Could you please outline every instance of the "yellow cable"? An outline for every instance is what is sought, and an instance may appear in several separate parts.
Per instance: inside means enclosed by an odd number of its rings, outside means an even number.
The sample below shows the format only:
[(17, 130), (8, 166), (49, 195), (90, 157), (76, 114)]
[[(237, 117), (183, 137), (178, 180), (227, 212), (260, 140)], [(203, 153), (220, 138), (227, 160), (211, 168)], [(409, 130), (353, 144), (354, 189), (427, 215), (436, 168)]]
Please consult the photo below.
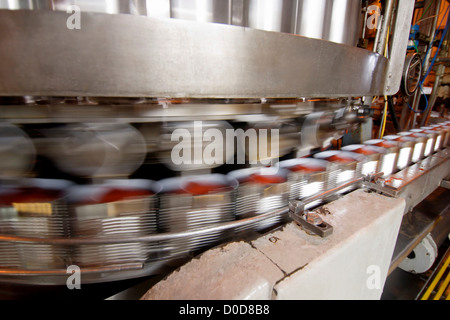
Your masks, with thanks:
[(450, 273), (448, 273), (444, 281), (439, 288), (438, 292), (436, 294), (433, 299), (434, 300), (440, 300), (441, 297), (450, 281)]
[[(386, 126), (387, 118), (388, 107), (388, 103), (387, 96), (384, 96), (385, 102), (385, 106), (383, 114), (383, 118), (382, 125), (381, 133), (379, 139), (382, 139), (384, 135)], [(387, 59), (388, 47), (390, 32), (390, 27), (388, 27), (385, 46), (384, 51), (384, 55)]]
[(384, 51), (384, 55), (387, 59), (388, 44), (390, 35), (390, 27), (389, 25), (387, 32), (386, 41)]
[(387, 96), (384, 96), (385, 101), (385, 105), (383, 115), (382, 127), (381, 134), (379, 138), (380, 139), (382, 139), (384, 135), (386, 126), (387, 118), (388, 107), (388, 103)]
[(449, 255), (443, 266), (439, 271), (437, 275), (429, 287), (426, 291), (424, 295), (422, 296), (421, 300), (427, 300), (437, 284), (442, 276), (446, 270), (450, 262), (450, 255)]

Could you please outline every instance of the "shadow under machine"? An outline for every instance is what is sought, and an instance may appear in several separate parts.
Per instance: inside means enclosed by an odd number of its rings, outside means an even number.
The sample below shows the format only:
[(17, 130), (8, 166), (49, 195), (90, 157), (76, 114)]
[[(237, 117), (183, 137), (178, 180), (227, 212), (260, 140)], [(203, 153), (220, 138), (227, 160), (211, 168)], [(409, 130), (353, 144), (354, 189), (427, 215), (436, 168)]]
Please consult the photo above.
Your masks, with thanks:
[[(431, 22), (429, 35), (440, 35), (446, 51), (447, 27), (440, 34), (434, 15), (447, 1), (417, 1), (300, 0), (292, 1), (248, 0), (46, 1), (0, 1), (0, 282), (10, 285), (66, 286), (68, 266), (79, 266), (83, 284), (97, 284), (170, 275), (149, 287), (144, 299), (178, 298), (273, 299), (328, 298), (380, 298), (386, 277), (398, 266), (415, 272), (435, 262), (419, 255), (436, 251), (450, 231), (447, 222), (450, 124), (445, 117), (433, 116), (433, 92), (427, 110), (420, 115), (423, 76), (434, 63), (430, 50), (439, 38), (427, 39), (424, 29), (417, 31), (423, 38), (411, 39), (411, 27), (418, 10)], [(381, 286), (366, 285), (371, 270), (379, 270)], [(433, 213), (423, 214), (418, 208), (428, 201), (433, 204)], [(413, 107), (396, 112), (394, 100)], [(181, 281), (186, 283), (184, 290), (176, 289)]]

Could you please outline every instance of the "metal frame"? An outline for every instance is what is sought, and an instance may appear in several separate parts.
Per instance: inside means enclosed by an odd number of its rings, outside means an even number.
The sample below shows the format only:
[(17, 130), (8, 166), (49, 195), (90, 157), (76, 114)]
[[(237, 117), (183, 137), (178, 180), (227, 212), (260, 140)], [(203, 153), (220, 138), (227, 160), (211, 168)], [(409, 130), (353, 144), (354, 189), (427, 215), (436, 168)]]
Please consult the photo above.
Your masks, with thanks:
[(208, 24), (172, 19), (161, 19), (120, 15), (81, 13), (81, 30), (70, 30), (65, 26), (69, 15), (62, 12), (40, 11), (16, 11), (0, 10), (0, 71), (0, 96), (63, 96), (209, 98), (262, 98), (341, 97), (379, 95), (383, 94), (385, 70), (389, 61), (380, 55), (360, 48), (292, 35), (217, 24)]
[[(407, 41), (414, 4), (413, 0), (403, 0), (398, 3), (389, 61), (379, 54), (349, 46), (287, 34), (222, 25), (129, 16), (88, 13), (81, 13), (82, 30), (69, 30), (66, 26), (68, 15), (63, 12), (0, 10), (0, 71), (0, 96), (49, 96), (191, 98), (229, 99), (238, 98), (323, 98), (388, 95), (395, 94), (400, 86)], [(449, 150), (447, 149), (393, 176), (381, 186), (374, 185), (375, 189), (392, 196), (406, 198), (408, 211), (438, 187), (441, 179), (449, 174)], [(178, 233), (168, 233), (119, 239), (105, 238), (35, 238), (0, 235), (0, 242), (21, 243), (42, 243), (69, 246), (85, 244), (113, 244), (118, 242), (156, 242), (178, 239), (244, 227), (279, 216), (288, 216), (288, 207), (251, 218)], [(156, 271), (167, 261), (159, 260), (143, 264), (113, 265), (84, 269), (86, 283), (148, 275)], [(66, 279), (65, 270), (24, 270), (0, 269), (1, 281), (20, 282), (25, 275), (27, 283), (62, 284)], [(38, 106), (28, 107), (47, 121), (53, 121), (49, 105), (44, 111)], [(166, 111), (158, 108), (149, 111), (145, 120), (167, 116)], [(261, 108), (257, 105), (247, 105), (246, 113), (259, 113)], [(18, 114), (10, 107), (2, 109), (1, 114), (12, 112), (13, 118)], [(383, 34), (387, 34), (390, 18), (386, 16)], [(217, 104), (220, 120), (226, 113), (221, 106)], [(72, 119), (65, 111), (59, 110), (62, 119)], [(389, 1), (388, 16), (392, 11), (393, 1)], [(399, 179), (405, 180), (400, 186), (394, 183)], [(239, 109), (237, 103), (229, 109)], [(138, 113), (137, 120), (144, 116)]]
[(257, 103), (253, 101), (246, 103), (235, 103), (229, 101), (222, 103), (213, 100), (208, 103), (187, 102), (182, 104), (173, 103), (164, 99), (160, 101), (144, 101), (136, 104), (128, 103), (115, 104), (88, 103), (73, 105), (63, 102), (57, 103), (21, 105), (1, 105), (0, 110), (0, 117), (3, 121), (22, 124), (41, 123), (76, 123), (90, 121), (132, 123), (147, 123), (171, 121), (232, 120), (240, 121), (245, 116), (251, 115), (254, 121), (265, 117), (269, 119), (282, 118), (296, 118), (310, 113), (321, 106), (327, 106), (328, 109), (333, 110), (346, 107), (345, 101), (318, 102), (298, 100), (268, 101)]
[[(403, 74), (402, 71), (404, 66), (411, 26), (411, 23), (414, 11), (415, 0), (398, 0), (395, 20), (395, 25), (392, 36), (391, 47), (389, 54), (389, 61), (386, 76), (385, 91), (384, 95), (395, 95), (399, 90)], [(391, 7), (394, 0), (389, 0), (389, 7)], [(389, 24), (385, 24), (385, 28), (389, 28)]]

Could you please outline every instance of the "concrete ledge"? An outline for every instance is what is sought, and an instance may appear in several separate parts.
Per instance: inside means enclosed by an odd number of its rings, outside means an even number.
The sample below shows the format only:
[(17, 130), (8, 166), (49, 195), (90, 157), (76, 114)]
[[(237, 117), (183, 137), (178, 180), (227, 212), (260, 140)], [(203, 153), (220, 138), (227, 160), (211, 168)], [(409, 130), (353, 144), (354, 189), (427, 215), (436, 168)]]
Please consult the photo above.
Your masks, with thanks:
[(324, 207), (322, 218), (334, 227), (334, 233), (325, 239), (308, 234), (294, 223), (289, 223), (280, 230), (268, 234), (251, 242), (236, 242), (208, 251), (185, 265), (149, 290), (141, 299), (225, 300), (258, 299), (380, 299), (405, 208), (405, 201), (357, 190)]
[(276, 281), (283, 277), (283, 273), (267, 257), (247, 243), (241, 241), (208, 251), (179, 269), (157, 284), (141, 298), (145, 300), (228, 300), (232, 299), (241, 300), (264, 300), (271, 299), (273, 286)]

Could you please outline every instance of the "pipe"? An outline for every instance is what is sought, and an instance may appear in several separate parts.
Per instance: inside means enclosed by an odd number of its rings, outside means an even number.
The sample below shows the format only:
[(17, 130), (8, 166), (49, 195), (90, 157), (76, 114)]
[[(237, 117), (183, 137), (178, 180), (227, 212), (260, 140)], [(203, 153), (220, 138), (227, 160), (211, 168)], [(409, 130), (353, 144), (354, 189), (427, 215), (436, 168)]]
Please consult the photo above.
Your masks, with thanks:
[(381, 16), (378, 22), (377, 27), (377, 31), (375, 37), (374, 43), (373, 52), (376, 53), (378, 49), (378, 44), (380, 37), (382, 21), (385, 19), (383, 18), (385, 17)]
[(436, 78), (433, 86), (433, 90), (431, 96), (429, 100), (429, 105), (427, 110), (424, 116), (422, 117), (421, 126), (425, 126), (425, 125), (428, 121), (431, 115), (432, 110), (435, 104), (437, 99), (440, 86), (441, 86), (442, 78), (445, 72), (446, 67), (442, 64), (438, 66), (436, 73)]
[(423, 69), (425, 73), (424, 74), (427, 72), (429, 65), (432, 52), (432, 48), (435, 38), (437, 25), (439, 17), (439, 14), (441, 6), (441, 1), (437, 1), (436, 9), (435, 12), (435, 16), (433, 20), (432, 31), (428, 49), (426, 56), (425, 56)]
[(413, 118), (412, 123), (409, 127), (412, 129), (416, 128), (417, 113), (422, 93), (419, 87), (416, 91), (416, 93), (414, 99), (413, 108), (412, 106), (413, 112)]
[(391, 23), (393, 10), (394, 8), (394, 0), (387, 0), (385, 6), (384, 18), (380, 36), (379, 41), (379, 42), (376, 46), (377, 53), (378, 53), (384, 56), (384, 52), (387, 40), (388, 32)]

